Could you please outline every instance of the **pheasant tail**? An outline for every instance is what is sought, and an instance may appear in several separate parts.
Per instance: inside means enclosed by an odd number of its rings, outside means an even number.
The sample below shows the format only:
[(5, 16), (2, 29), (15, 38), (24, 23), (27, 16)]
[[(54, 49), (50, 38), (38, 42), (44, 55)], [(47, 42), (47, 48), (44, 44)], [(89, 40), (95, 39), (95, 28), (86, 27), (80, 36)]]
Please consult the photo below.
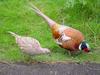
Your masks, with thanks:
[(56, 22), (51, 19), (39, 10), (36, 6), (31, 3), (29, 3), (30, 8), (43, 18), (45, 19), (45, 20), (49, 25), (51, 27), (56, 24), (58, 24)]
[(12, 36), (16, 37), (18, 37), (20, 36), (14, 33), (15, 32), (8, 31), (8, 34), (9, 32)]

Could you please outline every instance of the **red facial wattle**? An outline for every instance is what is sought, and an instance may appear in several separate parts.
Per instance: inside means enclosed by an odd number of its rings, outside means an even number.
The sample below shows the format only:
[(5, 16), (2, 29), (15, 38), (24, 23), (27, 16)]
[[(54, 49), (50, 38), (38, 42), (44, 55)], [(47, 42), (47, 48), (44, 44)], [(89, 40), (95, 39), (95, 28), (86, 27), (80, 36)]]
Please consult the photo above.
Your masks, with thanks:
[(85, 51), (83, 52), (89, 52), (89, 49), (87, 48), (82, 49)]

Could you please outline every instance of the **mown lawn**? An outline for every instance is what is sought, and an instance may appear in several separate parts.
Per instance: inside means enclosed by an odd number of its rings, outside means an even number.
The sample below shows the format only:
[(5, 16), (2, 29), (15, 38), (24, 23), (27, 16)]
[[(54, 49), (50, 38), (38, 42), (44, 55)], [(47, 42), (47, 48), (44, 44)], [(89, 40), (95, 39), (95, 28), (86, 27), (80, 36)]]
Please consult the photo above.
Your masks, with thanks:
[(40, 42), (42, 45), (42, 47), (46, 47), (50, 49), (52, 53), (51, 56), (43, 55), (33, 57), (33, 60), (44, 61), (77, 61), (81, 62), (85, 61), (98, 62), (100, 63), (100, 23), (100, 4), (99, 0), (93, 0), (95, 1), (89, 0), (84, 0), (80, 1), (74, 0), (32, 0), (32, 3), (41, 9), (42, 13), (43, 12), (58, 23), (68, 25), (79, 30), (85, 35), (86, 39), (89, 43), (91, 47), (91, 52), (87, 54), (83, 53), (77, 56), (72, 57), (67, 53), (65, 53), (65, 50), (59, 47), (54, 41), (52, 37), (51, 31), (50, 31), (49, 27), (42, 18), (36, 15), (33, 11), (29, 10), (28, 3), (28, 1), (26, 0), (0, 0), (0, 60), (16, 62), (17, 61), (21, 61), (26, 59), (28, 57), (24, 57), (16, 43), (14, 37), (7, 33), (7, 31), (12, 31), (20, 35), (24, 36), (28, 36), (33, 37), (40, 41)]

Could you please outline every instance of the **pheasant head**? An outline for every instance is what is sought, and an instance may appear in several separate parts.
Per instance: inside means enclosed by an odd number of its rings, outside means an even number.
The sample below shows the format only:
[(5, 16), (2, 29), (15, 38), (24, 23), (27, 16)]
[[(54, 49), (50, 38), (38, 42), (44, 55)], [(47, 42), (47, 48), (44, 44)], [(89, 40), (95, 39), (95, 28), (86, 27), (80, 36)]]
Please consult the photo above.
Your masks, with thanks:
[(85, 42), (87, 41), (82, 41), (84, 42), (81, 42), (79, 46), (79, 50), (81, 50), (85, 52), (90, 52), (90, 48), (88, 43)]

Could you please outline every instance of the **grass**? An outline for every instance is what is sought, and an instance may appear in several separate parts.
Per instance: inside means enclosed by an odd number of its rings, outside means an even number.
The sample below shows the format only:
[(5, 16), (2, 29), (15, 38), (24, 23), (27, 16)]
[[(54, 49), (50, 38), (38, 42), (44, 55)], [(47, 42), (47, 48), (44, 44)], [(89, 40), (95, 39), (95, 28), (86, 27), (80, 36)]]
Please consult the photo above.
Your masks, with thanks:
[(39, 0), (34, 0), (31, 2), (37, 6), (37, 7), (41, 9), (42, 13), (43, 12), (57, 22), (58, 22), (61, 24), (63, 23), (68, 25), (81, 31), (86, 37), (86, 39), (89, 43), (91, 47), (91, 52), (88, 54), (83, 53), (77, 56), (73, 57), (69, 55), (67, 54), (69, 53), (65, 53), (65, 50), (59, 47), (54, 41), (52, 37), (52, 35), (48, 25), (46, 24), (44, 20), (35, 14), (35, 13), (28, 9), (28, 1), (26, 0), (0, 0), (0, 58), (1, 62), (2, 60), (14, 62), (24, 60), (28, 57), (24, 57), (16, 43), (14, 37), (7, 33), (7, 31), (11, 31), (15, 32), (20, 35), (24, 36), (28, 36), (33, 37), (40, 41), (40, 42), (42, 45), (42, 47), (46, 47), (50, 49), (52, 53), (51, 56), (43, 55), (33, 57), (33, 59), (40, 61), (77, 61), (81, 62), (85, 61), (98, 62), (100, 63), (100, 47), (99, 49), (100, 43), (100, 13), (99, 15), (100, 9), (99, 10), (100, 5), (98, 1), (96, 0), (91, 4), (91, 0), (83, 0), (83, 2), (79, 2), (75, 0), (53, 0), (54, 1), (46, 0), (37, 1)]

